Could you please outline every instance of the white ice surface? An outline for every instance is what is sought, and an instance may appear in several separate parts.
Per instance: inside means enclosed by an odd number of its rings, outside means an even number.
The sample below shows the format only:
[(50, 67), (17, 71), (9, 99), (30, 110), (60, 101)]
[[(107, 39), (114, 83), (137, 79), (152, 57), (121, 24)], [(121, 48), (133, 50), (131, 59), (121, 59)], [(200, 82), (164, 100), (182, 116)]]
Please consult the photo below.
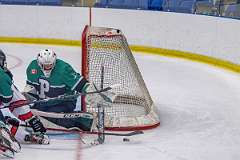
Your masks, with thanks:
[[(16, 160), (110, 160), (210, 160), (240, 160), (240, 75), (204, 64), (186, 60), (150, 55), (136, 54), (135, 57), (145, 81), (159, 112), (161, 126), (153, 130), (145, 131), (144, 135), (132, 137), (129, 142), (123, 142), (121, 137), (107, 137), (104, 145), (88, 147), (79, 144), (79, 139), (75, 136), (58, 136), (52, 137), (52, 142), (49, 146), (29, 145), (23, 145), (22, 152), (16, 155)], [(49, 46), (37, 45), (6, 44), (0, 42), (0, 48), (4, 50), (8, 55), (8, 60), (9, 66), (13, 72), (15, 81), (22, 91), (25, 83), (25, 71), (26, 67), (31, 60), (36, 57), (38, 50), (44, 48), (53, 48), (61, 59), (62, 58), (72, 64), (75, 69), (80, 70), (81, 63), (80, 48), (76, 47)], [(0, 159), (6, 159), (1, 156)]]

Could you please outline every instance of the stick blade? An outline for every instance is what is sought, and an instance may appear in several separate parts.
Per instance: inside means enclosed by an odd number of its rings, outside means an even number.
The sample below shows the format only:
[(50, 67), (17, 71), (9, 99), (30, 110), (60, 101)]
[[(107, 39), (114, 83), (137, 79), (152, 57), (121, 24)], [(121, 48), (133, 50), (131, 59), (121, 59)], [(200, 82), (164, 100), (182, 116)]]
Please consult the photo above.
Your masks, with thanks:
[(138, 131), (135, 131), (128, 133), (128, 136), (139, 135), (140, 134), (144, 134), (144, 132), (140, 130), (136, 130)]

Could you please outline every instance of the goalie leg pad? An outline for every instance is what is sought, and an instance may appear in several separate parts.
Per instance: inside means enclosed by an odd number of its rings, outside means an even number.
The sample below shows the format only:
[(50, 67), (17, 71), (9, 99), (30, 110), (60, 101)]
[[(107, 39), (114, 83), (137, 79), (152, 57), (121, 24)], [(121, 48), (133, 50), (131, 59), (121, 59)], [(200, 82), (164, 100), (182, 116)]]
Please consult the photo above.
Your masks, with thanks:
[(69, 130), (76, 130), (91, 131), (94, 124), (94, 115), (90, 113), (84, 112), (74, 112), (72, 113), (55, 113), (55, 114), (60, 116), (63, 118), (53, 117), (47, 117), (43, 115), (40, 115), (40, 117), (45, 124), (44, 124), (50, 128), (58, 129), (58, 125), (60, 129), (61, 128), (63, 127)]

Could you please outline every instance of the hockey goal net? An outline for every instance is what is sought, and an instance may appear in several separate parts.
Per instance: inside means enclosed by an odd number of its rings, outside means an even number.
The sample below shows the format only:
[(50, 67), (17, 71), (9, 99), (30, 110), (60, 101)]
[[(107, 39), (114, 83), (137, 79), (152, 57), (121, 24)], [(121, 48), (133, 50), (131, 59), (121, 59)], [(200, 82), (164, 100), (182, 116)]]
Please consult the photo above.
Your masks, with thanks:
[[(156, 109), (136, 63), (134, 58), (128, 45), (126, 39), (120, 30), (116, 29), (100, 27), (94, 27), (86, 26), (82, 34), (82, 75), (91, 82), (94, 82), (99, 88), (102, 83), (104, 88), (115, 84), (120, 84), (120, 87), (114, 88), (112, 91), (116, 93), (117, 97), (113, 103), (105, 107), (105, 128), (111, 130), (137, 130), (154, 128), (160, 124)], [(85, 106), (85, 110), (89, 112), (96, 112), (97, 108), (92, 108), (83, 104)], [(103, 84), (101, 81), (101, 70), (102, 66), (104, 67), (103, 78)]]

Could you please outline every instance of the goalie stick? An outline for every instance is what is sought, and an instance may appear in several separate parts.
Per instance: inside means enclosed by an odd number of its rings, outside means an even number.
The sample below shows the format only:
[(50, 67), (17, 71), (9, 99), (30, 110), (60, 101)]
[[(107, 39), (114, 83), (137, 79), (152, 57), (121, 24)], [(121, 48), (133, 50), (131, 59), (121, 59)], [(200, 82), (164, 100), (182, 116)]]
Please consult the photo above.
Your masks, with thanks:
[[(97, 108), (98, 113), (97, 111), (98, 117), (98, 126), (97, 124), (98, 132), (99, 132), (97, 142), (98, 140), (99, 144), (103, 144), (105, 140), (105, 134), (104, 136), (105, 128), (104, 122), (105, 120), (105, 110), (104, 106), (98, 103), (97, 106), (98, 110)], [(104, 66), (101, 66), (101, 89), (103, 89), (104, 75)], [(108, 97), (104, 96), (99, 92), (98, 94), (106, 101), (108, 101)], [(97, 92), (98, 90), (95, 84), (93, 82), (93, 84), (95, 88)]]
[(102, 134), (108, 136), (117, 136), (128, 137), (137, 135), (142, 134), (144, 134), (144, 132), (140, 130), (136, 130), (138, 131), (132, 131), (127, 133), (123, 133), (109, 132), (103, 132), (105, 133), (97, 132), (88, 132), (84, 131), (81, 133), (90, 134)]

